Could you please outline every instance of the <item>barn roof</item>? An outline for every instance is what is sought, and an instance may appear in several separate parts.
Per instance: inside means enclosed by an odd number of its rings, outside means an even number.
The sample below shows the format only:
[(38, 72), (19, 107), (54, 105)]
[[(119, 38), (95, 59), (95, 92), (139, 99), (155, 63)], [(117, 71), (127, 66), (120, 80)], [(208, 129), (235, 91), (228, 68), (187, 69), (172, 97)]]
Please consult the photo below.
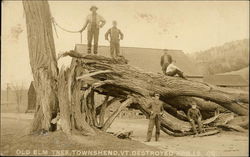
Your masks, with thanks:
[(218, 86), (222, 86), (235, 87), (243, 87), (248, 86), (248, 84), (246, 80), (244, 79), (239, 75), (207, 75), (209, 76), (204, 76), (203, 80), (204, 82)]
[[(148, 48), (128, 47), (121, 47), (121, 54), (126, 57), (125, 58), (129, 60), (129, 64), (133, 66), (138, 67), (147, 71), (156, 72), (161, 72), (160, 59), (163, 53), (163, 49)], [(175, 62), (177, 63), (174, 63), (187, 75), (199, 75), (201, 74), (198, 70), (194, 63), (190, 60), (188, 56), (181, 50), (168, 49), (168, 54), (170, 54)], [(98, 46), (99, 51), (101, 55), (106, 56), (110, 56), (109, 50), (110, 52), (110, 50), (109, 46)], [(87, 48), (85, 44), (76, 44), (75, 50), (81, 53), (86, 53)]]

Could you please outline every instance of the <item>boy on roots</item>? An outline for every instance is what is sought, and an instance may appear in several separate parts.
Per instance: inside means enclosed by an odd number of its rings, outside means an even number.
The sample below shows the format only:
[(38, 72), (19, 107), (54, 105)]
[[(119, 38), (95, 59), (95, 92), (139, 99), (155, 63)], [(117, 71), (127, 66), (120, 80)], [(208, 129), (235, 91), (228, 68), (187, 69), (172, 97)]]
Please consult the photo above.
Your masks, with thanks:
[(202, 124), (201, 119), (202, 121), (202, 116), (199, 109), (197, 107), (196, 103), (194, 102), (193, 101), (191, 105), (193, 106), (188, 110), (187, 116), (191, 124), (193, 130), (196, 135), (198, 135), (195, 123), (197, 123), (199, 128), (199, 133), (202, 133)]

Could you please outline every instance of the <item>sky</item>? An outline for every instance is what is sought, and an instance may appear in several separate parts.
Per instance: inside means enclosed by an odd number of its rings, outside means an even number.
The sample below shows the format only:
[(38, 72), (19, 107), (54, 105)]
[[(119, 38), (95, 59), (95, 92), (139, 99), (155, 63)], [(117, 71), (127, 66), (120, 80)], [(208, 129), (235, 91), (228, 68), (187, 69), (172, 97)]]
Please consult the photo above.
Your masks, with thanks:
[[(249, 38), (249, 1), (144, 1), (53, 1), (49, 1), (51, 13), (58, 24), (67, 29), (75, 31), (81, 29), (85, 21), (86, 17), (90, 12), (89, 9), (91, 5), (95, 5), (99, 8), (98, 13), (104, 17), (108, 23), (101, 29), (99, 39), (99, 45), (108, 45), (109, 43), (104, 40), (104, 34), (111, 27), (113, 19), (118, 22), (118, 28), (124, 33), (124, 39), (120, 44), (127, 47), (139, 47), (167, 49), (179, 49), (186, 53), (194, 53), (198, 51), (207, 49), (211, 47), (221, 45), (227, 42), (240, 39)], [(29, 62), (27, 39), (24, 10), (21, 1), (4, 1), (2, 4), (1, 56), (1, 89), (6, 88), (6, 84), (16, 82), (27, 87), (32, 79), (32, 75)], [(80, 34), (74, 34), (62, 31), (57, 27), (58, 38), (54, 35), (56, 50), (57, 53), (73, 49), (75, 44), (80, 42)], [(69, 65), (70, 58), (59, 60), (59, 66), (64, 64)], [(83, 44), (87, 43), (85, 30), (83, 33)]]

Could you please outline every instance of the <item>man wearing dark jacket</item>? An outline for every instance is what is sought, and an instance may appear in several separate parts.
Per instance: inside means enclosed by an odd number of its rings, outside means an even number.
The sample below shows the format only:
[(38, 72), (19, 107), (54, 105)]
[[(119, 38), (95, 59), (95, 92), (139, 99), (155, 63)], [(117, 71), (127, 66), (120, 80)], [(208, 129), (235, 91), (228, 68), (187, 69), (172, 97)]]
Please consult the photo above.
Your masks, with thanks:
[(154, 98), (153, 96), (153, 101), (151, 102), (150, 103), (148, 107), (150, 110), (149, 124), (148, 129), (146, 142), (149, 142), (151, 139), (154, 126), (156, 126), (155, 137), (155, 141), (157, 141), (159, 140), (160, 132), (160, 117), (162, 114), (163, 109), (164, 111), (163, 106), (163, 102), (160, 101), (159, 98), (160, 95), (157, 93), (155, 93), (153, 94)]
[[(105, 39), (110, 41), (110, 53), (112, 58), (116, 58), (116, 57), (120, 56), (120, 40), (123, 40), (123, 34), (120, 29), (117, 28), (117, 22), (115, 21), (113, 21), (113, 27), (108, 30), (105, 35)], [(110, 40), (109, 38), (110, 36)]]

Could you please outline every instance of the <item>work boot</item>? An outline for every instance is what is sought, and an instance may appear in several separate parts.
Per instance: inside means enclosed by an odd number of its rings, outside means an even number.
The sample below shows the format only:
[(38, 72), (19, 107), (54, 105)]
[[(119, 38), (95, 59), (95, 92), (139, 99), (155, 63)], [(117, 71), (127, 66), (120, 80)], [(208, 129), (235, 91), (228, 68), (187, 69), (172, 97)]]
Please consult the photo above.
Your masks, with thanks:
[(48, 133), (48, 131), (44, 129), (42, 129), (40, 134), (43, 135), (47, 135)]
[(192, 137), (196, 137), (200, 134), (197, 133)]
[(187, 79), (184, 74), (184, 73), (180, 71), (179, 76), (184, 79), (187, 80)]

